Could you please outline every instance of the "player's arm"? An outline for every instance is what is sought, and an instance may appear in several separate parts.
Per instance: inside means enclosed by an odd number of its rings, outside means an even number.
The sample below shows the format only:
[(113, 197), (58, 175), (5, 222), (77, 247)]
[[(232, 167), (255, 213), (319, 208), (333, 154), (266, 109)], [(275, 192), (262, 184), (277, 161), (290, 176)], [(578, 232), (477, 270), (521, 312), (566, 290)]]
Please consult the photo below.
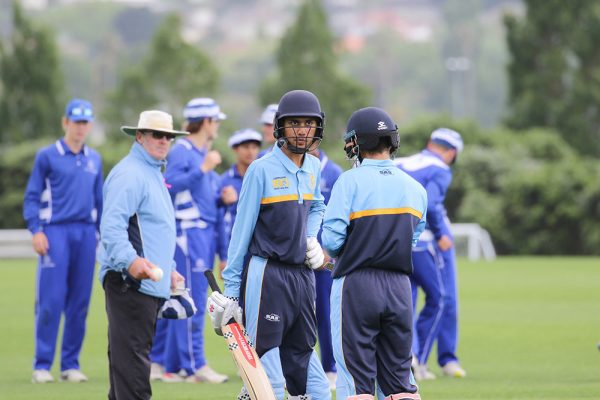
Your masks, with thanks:
[(98, 173), (97, 173), (94, 185), (94, 197), (96, 213), (97, 217), (96, 218), (96, 228), (99, 233), (100, 230), (100, 222), (102, 217), (103, 207), (103, 192), (102, 194), (104, 178), (103, 177), (103, 171), (102, 160), (98, 157), (99, 164), (98, 165)]
[(451, 182), (451, 175), (449, 171), (445, 170), (440, 170), (425, 186), (427, 194), (427, 221), (432, 232), (436, 240), (438, 240), (443, 236), (444, 214), (443, 202), (444, 202), (447, 190)]
[(342, 175), (336, 182), (333, 187), (330, 199), (326, 209), (323, 221), (323, 229), (321, 237), (324, 249), (333, 257), (337, 257), (345, 242), (347, 233), (347, 229), (349, 225), (349, 218), (351, 210), (352, 196), (344, 175)]
[(421, 235), (425, 228), (426, 224), (427, 214), (428, 210), (427, 209), (428, 200), (427, 192), (423, 189), (421, 185), (418, 186), (421, 191), (421, 197), (422, 201), (421, 205), (423, 212), (422, 216), (417, 225), (413, 233), (412, 246), (415, 247)]
[(321, 174), (317, 169), (316, 176), (316, 183), (310, 208), (308, 212), (307, 223), (307, 237), (316, 237), (321, 227), (326, 206), (325, 207), (324, 198), (321, 192), (320, 188)]
[(41, 196), (45, 186), (45, 180), (49, 173), (49, 165), (46, 154), (41, 149), (36, 155), (32, 170), (26, 188), (24, 195), (23, 215), (26, 222), (28, 230), (34, 235), (37, 233), (42, 231), (42, 225), (39, 218)]
[(262, 171), (256, 168), (256, 164), (252, 163), (248, 169), (244, 177), (237, 207), (237, 216), (232, 231), (230, 243), (228, 249), (227, 259), (228, 263), (222, 274), (224, 282), (224, 296), (239, 298), (240, 292), (241, 276), (243, 268), (243, 262), (248, 249), (249, 244), (252, 237), (260, 209), (260, 205), (263, 192), (264, 182)]
[(199, 166), (195, 167), (188, 165), (188, 150), (182, 145), (175, 145), (170, 152), (167, 158), (167, 168), (165, 172), (165, 180), (169, 186), (169, 191), (171, 194), (180, 192), (191, 188), (197, 186), (204, 175)]

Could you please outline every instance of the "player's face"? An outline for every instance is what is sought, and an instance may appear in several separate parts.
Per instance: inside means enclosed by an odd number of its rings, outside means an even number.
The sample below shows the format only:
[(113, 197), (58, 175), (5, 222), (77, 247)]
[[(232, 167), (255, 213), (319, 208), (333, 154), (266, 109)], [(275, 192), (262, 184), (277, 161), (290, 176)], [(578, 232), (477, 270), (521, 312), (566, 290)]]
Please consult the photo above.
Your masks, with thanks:
[(311, 143), (315, 135), (318, 124), (316, 119), (311, 117), (291, 117), (284, 120), (284, 136), (288, 139), (290, 144), (299, 148), (306, 148), (310, 142)]
[(72, 121), (65, 118), (63, 121), (63, 130), (64, 128), (66, 138), (75, 142), (81, 143), (85, 140), (91, 129), (93, 124), (87, 121)]
[(211, 141), (215, 141), (218, 136), (218, 130), (220, 126), (221, 121), (216, 118), (211, 118), (206, 121), (206, 126), (208, 134), (208, 139)]
[(139, 130), (136, 134), (137, 141), (141, 144), (151, 157), (157, 160), (165, 160), (168, 153), (171, 143), (174, 139), (174, 135), (166, 133), (154, 131), (145, 131), (141, 132)]
[(252, 141), (250, 142), (243, 143), (235, 147), (236, 158), (238, 163), (248, 166), (257, 158), (260, 148), (259, 143)]

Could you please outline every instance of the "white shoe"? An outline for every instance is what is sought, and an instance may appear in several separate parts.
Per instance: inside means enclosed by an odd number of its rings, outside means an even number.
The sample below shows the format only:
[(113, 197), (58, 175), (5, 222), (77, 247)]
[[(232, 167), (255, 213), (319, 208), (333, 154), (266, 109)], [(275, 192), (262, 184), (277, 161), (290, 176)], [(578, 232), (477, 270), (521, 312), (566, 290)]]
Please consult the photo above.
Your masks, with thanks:
[(32, 380), (31, 378), (32, 383), (47, 383), (54, 382), (54, 378), (53, 377), (48, 370), (42, 369), (37, 369), (39, 370), (34, 370), (32, 376)]
[(87, 382), (88, 380), (87, 376), (83, 374), (80, 370), (76, 369), (67, 369), (69, 370), (62, 371), (61, 374), (60, 380), (66, 382), (76, 383)]
[(426, 364), (419, 364), (415, 367), (414, 372), (414, 376), (417, 381), (428, 380), (432, 380), (436, 379), (436, 377), (432, 372), (428, 370), (428, 368)]
[(162, 379), (162, 376), (166, 373), (165, 368), (161, 365), (157, 363), (151, 363), (150, 380), (153, 381), (157, 381)]
[(187, 379), (179, 373), (174, 373), (166, 372), (161, 376), (160, 380), (163, 382), (168, 383), (179, 383), (183, 382)]
[(210, 383), (219, 384), (228, 381), (228, 376), (226, 375), (220, 374), (215, 371), (208, 365), (204, 365), (203, 367), (199, 369), (192, 375), (186, 378), (186, 382), (193, 383)]
[(329, 387), (331, 391), (335, 391), (336, 389), (336, 385), (337, 373), (335, 372), (326, 372), (326, 375), (329, 383)]
[(466, 372), (460, 365), (457, 361), (451, 361), (446, 364), (441, 368), (444, 374), (445, 375), (453, 377), (462, 378), (466, 377)]

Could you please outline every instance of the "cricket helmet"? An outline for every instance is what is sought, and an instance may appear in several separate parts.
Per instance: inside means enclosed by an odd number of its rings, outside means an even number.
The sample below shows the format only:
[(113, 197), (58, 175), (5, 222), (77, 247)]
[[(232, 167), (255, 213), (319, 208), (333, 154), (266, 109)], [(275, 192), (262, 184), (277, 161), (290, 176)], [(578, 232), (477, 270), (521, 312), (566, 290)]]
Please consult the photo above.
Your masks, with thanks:
[(396, 125), (389, 115), (382, 109), (375, 107), (368, 107), (357, 110), (353, 113), (347, 123), (347, 132), (344, 136), (346, 156), (350, 159), (357, 157), (362, 161), (361, 150), (371, 151), (377, 148), (382, 138), (389, 138), (390, 148), (390, 154), (396, 151), (399, 146), (399, 136)]
[[(302, 154), (315, 149), (320, 143), (323, 138), (323, 132), (325, 116), (321, 109), (320, 103), (314, 94), (305, 90), (293, 90), (284, 94), (280, 100), (274, 120), (274, 135), (280, 148), (284, 145), (291, 151), (298, 154)], [(316, 127), (314, 127), (315, 131), (313, 140), (307, 141), (305, 146), (298, 147), (291, 144), (284, 134), (285, 129), (284, 124), (284, 119), (291, 117), (310, 117), (316, 119), (317, 123)]]

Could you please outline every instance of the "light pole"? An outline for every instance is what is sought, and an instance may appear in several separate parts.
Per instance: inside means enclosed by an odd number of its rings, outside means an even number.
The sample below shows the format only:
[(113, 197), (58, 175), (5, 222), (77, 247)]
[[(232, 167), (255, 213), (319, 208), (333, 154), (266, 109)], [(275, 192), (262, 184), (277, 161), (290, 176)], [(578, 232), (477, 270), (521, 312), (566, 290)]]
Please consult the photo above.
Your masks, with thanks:
[(471, 69), (471, 62), (469, 58), (460, 56), (461, 57), (448, 57), (445, 61), (445, 67), (448, 72), (450, 81), (450, 104), (451, 114), (453, 118), (462, 117), (466, 116), (465, 98), (466, 92), (464, 86), (464, 74)]

